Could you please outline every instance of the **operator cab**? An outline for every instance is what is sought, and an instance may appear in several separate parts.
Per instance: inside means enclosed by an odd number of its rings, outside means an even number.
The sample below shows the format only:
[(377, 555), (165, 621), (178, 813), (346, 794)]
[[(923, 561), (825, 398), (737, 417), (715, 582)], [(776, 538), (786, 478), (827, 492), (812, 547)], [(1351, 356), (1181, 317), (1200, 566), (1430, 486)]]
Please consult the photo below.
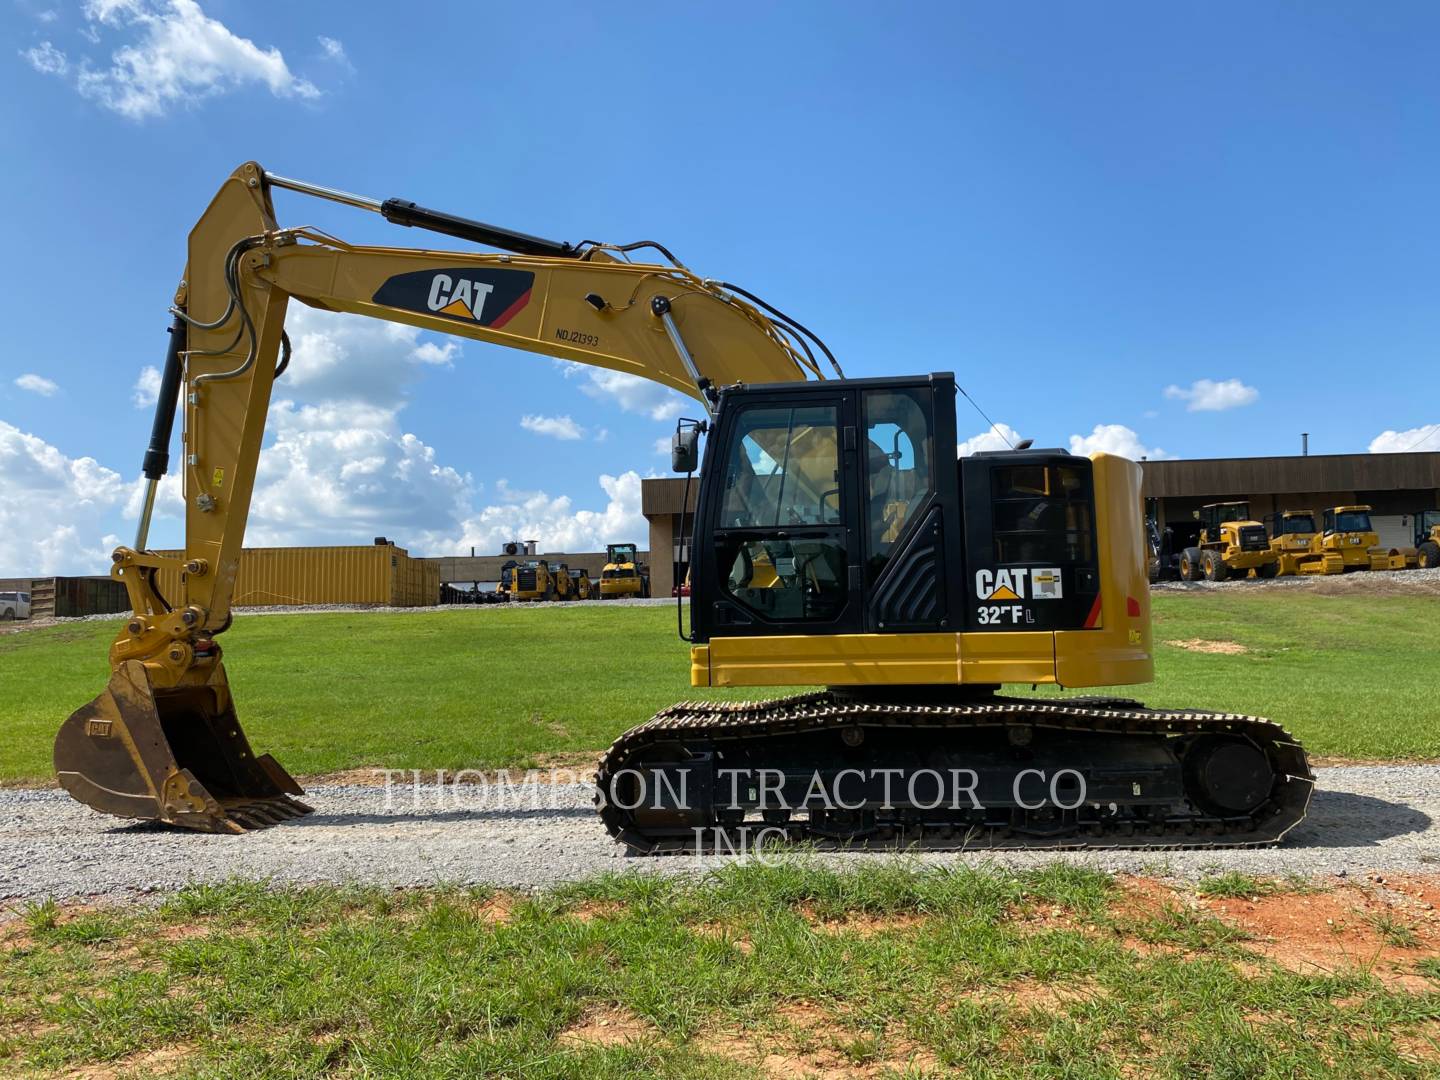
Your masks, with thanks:
[(1370, 516), (1370, 508), (1366, 506), (1328, 508), (1324, 513), (1324, 532), (1327, 536), (1338, 533), (1368, 533), (1373, 531)]
[(1314, 514), (1308, 511), (1286, 511), (1267, 515), (1264, 520), (1268, 537), (1273, 539), (1299, 535), (1311, 535), (1316, 532)]
[(1082, 629), (1094, 618), (1099, 589), (1092, 461), (1056, 449), (979, 453), (957, 460), (954, 376), (937, 374), (926, 377), (735, 387), (723, 391), (709, 441), (694, 530), (693, 593), (694, 641), (717, 637), (954, 631)]

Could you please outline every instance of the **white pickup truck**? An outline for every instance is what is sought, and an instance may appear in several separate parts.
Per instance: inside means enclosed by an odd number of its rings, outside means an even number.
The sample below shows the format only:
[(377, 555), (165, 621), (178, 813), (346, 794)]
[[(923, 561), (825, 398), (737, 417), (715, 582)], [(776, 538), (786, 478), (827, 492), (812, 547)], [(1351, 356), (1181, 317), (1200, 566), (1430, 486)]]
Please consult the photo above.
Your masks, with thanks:
[(31, 596), (29, 592), (0, 591), (0, 620), (29, 619), (31, 611)]

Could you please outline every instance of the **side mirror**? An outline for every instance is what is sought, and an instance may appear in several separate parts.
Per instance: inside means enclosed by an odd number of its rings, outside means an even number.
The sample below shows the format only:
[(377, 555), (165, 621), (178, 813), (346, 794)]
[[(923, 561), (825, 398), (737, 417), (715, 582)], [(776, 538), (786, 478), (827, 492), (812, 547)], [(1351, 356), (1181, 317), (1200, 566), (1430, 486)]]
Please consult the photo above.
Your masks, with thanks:
[(698, 427), (693, 425), (689, 427), (678, 427), (672, 439), (672, 471), (676, 473), (689, 474), (695, 472), (699, 465), (699, 441), (700, 431)]

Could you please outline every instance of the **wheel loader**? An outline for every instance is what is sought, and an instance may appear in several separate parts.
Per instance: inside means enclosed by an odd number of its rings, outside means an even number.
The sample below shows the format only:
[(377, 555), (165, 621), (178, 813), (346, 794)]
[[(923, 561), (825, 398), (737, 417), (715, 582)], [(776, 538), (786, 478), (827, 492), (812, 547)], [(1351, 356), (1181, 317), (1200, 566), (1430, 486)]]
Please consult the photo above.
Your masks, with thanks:
[[(114, 551), (112, 575), (125, 584), (133, 609), (111, 647), (109, 685), (62, 724), (53, 755), (59, 781), (72, 796), (106, 814), (234, 834), (309, 812), (299, 786), (276, 760), (252, 751), (230, 692), (223, 641), (273, 384), (295, 362), (283, 324), (291, 301), (640, 375), (689, 395), (698, 414), (677, 420), (671, 465), (698, 484), (696, 509), (683, 530), (691, 539), (692, 592), (684, 637), (693, 687), (756, 687), (753, 700), (692, 699), (620, 733), (597, 765), (595, 796), (604, 828), (635, 853), (729, 850), (755, 842), (943, 848), (1191, 847), (1275, 844), (1304, 817), (1314, 783), (1304, 749), (1279, 726), (1255, 717), (1187, 708), (1150, 709), (1129, 698), (1054, 694), (1053, 690), (1149, 683), (1154, 674), (1139, 465), (1117, 456), (1031, 448), (957, 458), (957, 381), (951, 372), (852, 380), (820, 336), (743, 286), (693, 273), (658, 242), (568, 244), (392, 199), (383, 202), (268, 173), (252, 160), (233, 171), (191, 231), (144, 469), (146, 484), (135, 542)], [(457, 242), (456, 249), (355, 246), (311, 227), (281, 227), (273, 201), (279, 191), (337, 202)], [(170, 558), (146, 545), (157, 485), (166, 472), (176, 406), (183, 420), (185, 552)], [(293, 646), (317, 678), (326, 678), (324, 642), (299, 628)], [(183, 573), (179, 592), (161, 593), (159, 570)], [(859, 260), (904, 264), (904, 253), (865, 252)], [(764, 687), (821, 687), (777, 700)]]
[(638, 562), (638, 546), (631, 543), (607, 545), (607, 561), (602, 569), (599, 585), (600, 599), (645, 598), (650, 597), (650, 579), (648, 567)]
[(1276, 562), (1258, 569), (1257, 573), (1262, 577), (1293, 575), (1330, 575), (1343, 573), (1343, 561), (1337, 553), (1320, 549), (1317, 543), (1318, 537), (1313, 510), (1287, 510), (1266, 515), (1264, 521), (1271, 549), (1277, 557)]
[(1262, 577), (1273, 577), (1278, 570), (1279, 558), (1272, 548), (1265, 526), (1252, 518), (1248, 501), (1207, 504), (1195, 513), (1200, 525), (1198, 544), (1182, 549), (1179, 566), (1181, 580), (1189, 581), (1205, 580), (1218, 582), (1232, 576), (1246, 577), (1253, 568)]
[(1414, 517), (1415, 541), (1414, 540), (1416, 565), (1422, 569), (1440, 568), (1440, 510), (1427, 510), (1416, 513)]

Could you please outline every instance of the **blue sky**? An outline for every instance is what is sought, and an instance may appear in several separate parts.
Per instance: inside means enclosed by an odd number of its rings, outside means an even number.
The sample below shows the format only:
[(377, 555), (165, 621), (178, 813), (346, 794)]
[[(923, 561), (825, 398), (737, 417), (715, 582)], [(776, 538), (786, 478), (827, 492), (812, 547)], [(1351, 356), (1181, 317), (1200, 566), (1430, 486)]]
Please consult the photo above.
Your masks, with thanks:
[[(393, 195), (560, 239), (660, 239), (700, 273), (743, 283), (821, 333), (854, 376), (950, 369), (995, 420), (1042, 444), (1194, 457), (1296, 452), (1304, 430), (1314, 453), (1440, 447), (1440, 306), (1436, 299), (1440, 174), (1440, 7), (1399, 3), (673, 5), (662, 12), (581, 4), (432, 3), (425, 6), (172, 0), (5, 0), (0, 68), (9, 258), (0, 263), (0, 574), (98, 570), (126, 519), (151, 417), (131, 401), (143, 368), (161, 363), (167, 302), (182, 269), (185, 234), (223, 177), (249, 157), (277, 172), (384, 198)], [(676, 407), (665, 393), (567, 370), (545, 359), (298, 313), (295, 382), (279, 385), (250, 542), (364, 542), (382, 531), (426, 553), (489, 547), (515, 533), (568, 544), (644, 538), (637, 480), (667, 466), (655, 447)], [(425, 243), (373, 216), (280, 193), (281, 221), (316, 224), (355, 242)], [(986, 424), (966, 408), (961, 434), (983, 436)], [(177, 519), (165, 516), (154, 541), (178, 541)]]

